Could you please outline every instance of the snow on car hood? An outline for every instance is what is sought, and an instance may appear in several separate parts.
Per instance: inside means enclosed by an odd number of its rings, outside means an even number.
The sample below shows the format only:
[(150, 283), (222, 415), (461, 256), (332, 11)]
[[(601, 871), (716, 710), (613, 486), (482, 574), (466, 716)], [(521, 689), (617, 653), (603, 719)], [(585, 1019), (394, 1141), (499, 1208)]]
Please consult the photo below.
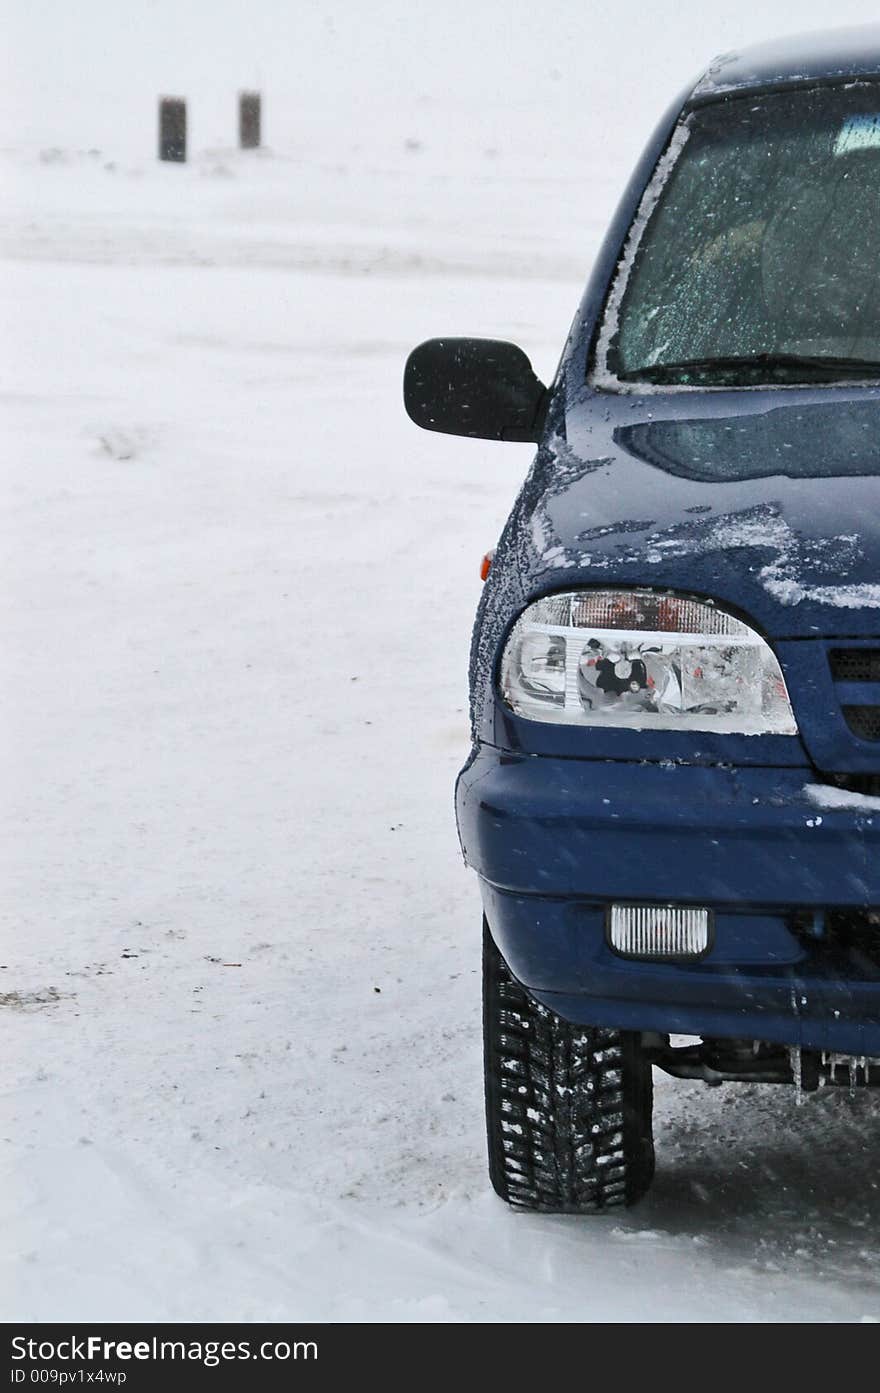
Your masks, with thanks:
[(555, 405), (555, 425), (540, 448), (501, 537), (479, 607), (471, 649), (471, 720), (476, 737), (491, 706), (494, 666), (506, 631), (527, 603), (542, 594), (583, 585), (645, 585), (706, 595), (743, 612), (773, 639), (880, 636), (880, 392), (870, 387), (601, 394), (587, 389), (564, 413)]
[(778, 403), (780, 393), (705, 393), (590, 397), (567, 413), (565, 439), (557, 435), (538, 459), (526, 490), (518, 552), (524, 591), (532, 594), (570, 584), (647, 584), (708, 594), (748, 612), (768, 633), (778, 638), (880, 633), (880, 396), (865, 388), (843, 394), (790, 392), (791, 403), (766, 407), (767, 398)]

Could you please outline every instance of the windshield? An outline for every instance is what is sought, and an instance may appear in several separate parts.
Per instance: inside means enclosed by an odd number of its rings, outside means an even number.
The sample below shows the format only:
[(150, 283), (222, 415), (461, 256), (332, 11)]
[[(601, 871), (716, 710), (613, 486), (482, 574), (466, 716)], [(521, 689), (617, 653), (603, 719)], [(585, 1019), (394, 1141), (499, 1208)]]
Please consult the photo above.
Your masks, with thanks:
[(878, 379), (880, 365), (880, 83), (852, 83), (731, 99), (708, 104), (685, 117), (643, 200), (609, 299), (597, 344), (594, 379), (599, 387), (631, 382), (710, 386)]

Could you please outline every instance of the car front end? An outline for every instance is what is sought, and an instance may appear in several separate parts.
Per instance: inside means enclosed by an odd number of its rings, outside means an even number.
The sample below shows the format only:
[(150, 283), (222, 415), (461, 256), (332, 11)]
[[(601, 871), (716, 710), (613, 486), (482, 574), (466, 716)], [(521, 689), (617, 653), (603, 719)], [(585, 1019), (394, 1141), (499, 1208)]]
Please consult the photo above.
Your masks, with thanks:
[(544, 389), (521, 350), (498, 341), (434, 340), (411, 353), (405, 376), (406, 410), (422, 427), (495, 440), (535, 440), (539, 449), (484, 575), (471, 653), (472, 748), (455, 787), (459, 840), (482, 893), (485, 1069), (490, 1176), (499, 1195), (522, 1207), (583, 1213), (639, 1199), (653, 1176), (652, 1067), (707, 1082), (880, 1085), (880, 245), (880, 27), (720, 59), (662, 120), (632, 178), (598, 256), (551, 387)]

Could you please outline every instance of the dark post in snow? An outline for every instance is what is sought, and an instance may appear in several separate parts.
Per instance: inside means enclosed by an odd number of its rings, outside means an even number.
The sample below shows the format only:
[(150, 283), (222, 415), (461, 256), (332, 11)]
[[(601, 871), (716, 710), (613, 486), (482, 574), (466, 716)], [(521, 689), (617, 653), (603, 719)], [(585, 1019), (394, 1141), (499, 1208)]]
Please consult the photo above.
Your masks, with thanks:
[(241, 149), (251, 149), (258, 148), (261, 143), (261, 94), (254, 91), (244, 91), (239, 93), (239, 141)]
[(165, 161), (184, 162), (186, 158), (187, 122), (185, 100), (178, 98), (167, 98), (160, 98), (159, 109), (159, 159)]

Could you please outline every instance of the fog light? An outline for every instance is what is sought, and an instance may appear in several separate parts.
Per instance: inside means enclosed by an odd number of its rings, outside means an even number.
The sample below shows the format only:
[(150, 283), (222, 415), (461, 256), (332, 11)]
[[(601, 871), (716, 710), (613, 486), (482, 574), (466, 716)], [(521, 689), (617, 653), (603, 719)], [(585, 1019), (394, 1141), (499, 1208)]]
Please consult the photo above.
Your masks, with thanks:
[(664, 905), (611, 905), (608, 916), (607, 931), (609, 944), (618, 953), (629, 958), (689, 960), (703, 956), (710, 948), (712, 917), (709, 909)]

